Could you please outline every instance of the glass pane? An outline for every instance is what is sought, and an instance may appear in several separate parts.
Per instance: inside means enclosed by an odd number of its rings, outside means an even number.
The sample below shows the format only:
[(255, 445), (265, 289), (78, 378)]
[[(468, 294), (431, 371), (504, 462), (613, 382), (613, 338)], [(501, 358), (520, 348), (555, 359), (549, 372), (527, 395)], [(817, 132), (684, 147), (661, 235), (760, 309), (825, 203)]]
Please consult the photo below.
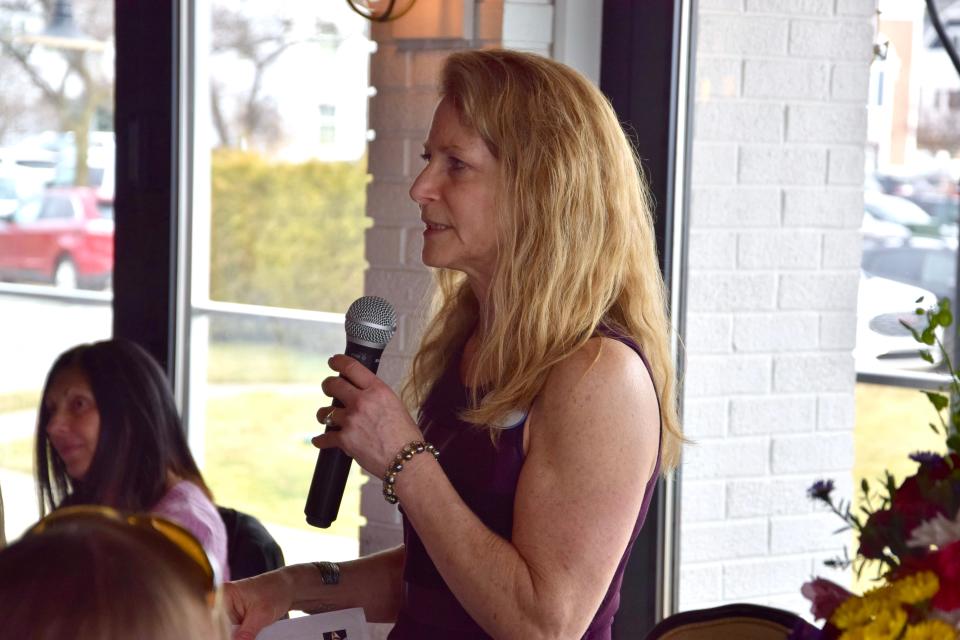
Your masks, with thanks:
[[(881, 2), (877, 39), (880, 51), (871, 68), (862, 270), (858, 310), (857, 365), (862, 380), (887, 384), (857, 384), (854, 481), (864, 478), (874, 483), (888, 470), (898, 483), (916, 472), (918, 464), (907, 457), (917, 451), (946, 452), (945, 437), (929, 427), (942, 422), (919, 387), (936, 391), (947, 366), (940, 345), (953, 357), (956, 331), (939, 329), (936, 334), (938, 343), (927, 347), (918, 343), (903, 322), (920, 331), (926, 326), (925, 317), (916, 315), (915, 309), (928, 307), (938, 300), (956, 300), (960, 159), (954, 155), (960, 144), (960, 105), (952, 105), (948, 97), (960, 88), (960, 81), (939, 41), (922, 0)], [(853, 582), (858, 591), (874, 586), (876, 570), (868, 570)], [(852, 500), (855, 511), (866, 503), (859, 490)]]
[(110, 337), (112, 322), (110, 285), (113, 262), (112, 177), (114, 166), (113, 101), (113, 7), (94, 0), (75, 0), (57, 5), (70, 15), (76, 30), (66, 38), (51, 29), (53, 16), (44, 11), (54, 3), (27, 0), (0, 6), (0, 202), (0, 360), (0, 485), (4, 499), (7, 539), (15, 538), (38, 517), (33, 474), (33, 446), (36, 412), (45, 375), (56, 356), (73, 345)]
[[(925, 362), (917, 355), (917, 346), (907, 329), (880, 320), (911, 314), (920, 298), (926, 306), (939, 299), (955, 299), (958, 228), (960, 159), (952, 155), (960, 144), (960, 108), (950, 105), (949, 95), (960, 88), (960, 81), (938, 39), (921, 0), (902, 2), (881, 2), (878, 29), (879, 53), (871, 67), (862, 269), (857, 358), (859, 371), (912, 371), (935, 372), (943, 366), (937, 348), (930, 349), (934, 362)], [(953, 347), (952, 331), (942, 336), (948, 351)]]
[(303, 509), (318, 452), (309, 442), (320, 430), (314, 418), (317, 408), (329, 403), (319, 384), (329, 373), (325, 360), (344, 349), (343, 312), (363, 291), (365, 217), (368, 66), (372, 47), (365, 22), (343, 3), (319, 3), (216, 0), (197, 4), (195, 142), (192, 229), (192, 284), (189, 421), (193, 448), (203, 459), (204, 474), (219, 503), (259, 517), (282, 546), (287, 561), (356, 557), (358, 549), (360, 470), (355, 464), (336, 522), (329, 530), (314, 529), (305, 523)]

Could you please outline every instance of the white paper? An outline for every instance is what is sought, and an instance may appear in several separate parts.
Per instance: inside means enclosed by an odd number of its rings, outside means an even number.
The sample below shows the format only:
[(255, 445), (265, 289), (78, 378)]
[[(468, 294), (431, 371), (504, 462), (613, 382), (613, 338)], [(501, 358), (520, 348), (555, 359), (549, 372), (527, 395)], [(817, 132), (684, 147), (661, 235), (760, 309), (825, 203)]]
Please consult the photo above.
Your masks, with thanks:
[(315, 614), (278, 621), (262, 630), (257, 636), (257, 640), (368, 640), (365, 617), (362, 607)]

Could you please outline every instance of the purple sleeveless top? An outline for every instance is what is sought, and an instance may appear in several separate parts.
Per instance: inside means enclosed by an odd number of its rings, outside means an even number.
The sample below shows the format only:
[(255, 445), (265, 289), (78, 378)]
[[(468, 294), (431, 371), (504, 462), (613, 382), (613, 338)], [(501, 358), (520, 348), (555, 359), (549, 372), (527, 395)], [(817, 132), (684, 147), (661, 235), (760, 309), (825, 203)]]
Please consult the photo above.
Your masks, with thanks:
[[(456, 416), (467, 406), (468, 392), (460, 380), (461, 350), (436, 382), (420, 411), (419, 424), (425, 438), (439, 449), (441, 467), (463, 500), (488, 528), (507, 540), (511, 540), (516, 486), (524, 460), (523, 441), (525, 417), (516, 425), (503, 431), (495, 448), (486, 430), (459, 420)], [(388, 636), (388, 640), (451, 638), (466, 640), (490, 637), (467, 613), (447, 586), (432, 562), (419, 536), (404, 515), (403, 530), (405, 549), (401, 607), (394, 627)], [(620, 591), (625, 565), (645, 518), (659, 473), (660, 451), (653, 474), (646, 484), (643, 501), (631, 536), (605, 596), (584, 636), (583, 640), (606, 640), (610, 638), (613, 618), (619, 607)], [(611, 336), (636, 350), (650, 373), (650, 366), (633, 340), (616, 335)]]

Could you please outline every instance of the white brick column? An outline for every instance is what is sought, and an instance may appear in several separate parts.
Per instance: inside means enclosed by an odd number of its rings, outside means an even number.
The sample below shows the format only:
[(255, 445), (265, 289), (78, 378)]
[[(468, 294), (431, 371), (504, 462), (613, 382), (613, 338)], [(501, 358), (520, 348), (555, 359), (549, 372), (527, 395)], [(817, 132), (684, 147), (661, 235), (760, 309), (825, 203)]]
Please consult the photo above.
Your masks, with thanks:
[(799, 594), (800, 585), (814, 573), (826, 574), (821, 560), (838, 552), (846, 539), (832, 534), (841, 521), (812, 507), (804, 489), (820, 477), (833, 477), (848, 496), (853, 455), (855, 313), (859, 270), (867, 87), (873, 30), (874, 0), (700, 0), (699, 9), (686, 337), (685, 428), (696, 444), (685, 451), (682, 498), (680, 608), (691, 609), (738, 601), (760, 602), (805, 612), (808, 608)]

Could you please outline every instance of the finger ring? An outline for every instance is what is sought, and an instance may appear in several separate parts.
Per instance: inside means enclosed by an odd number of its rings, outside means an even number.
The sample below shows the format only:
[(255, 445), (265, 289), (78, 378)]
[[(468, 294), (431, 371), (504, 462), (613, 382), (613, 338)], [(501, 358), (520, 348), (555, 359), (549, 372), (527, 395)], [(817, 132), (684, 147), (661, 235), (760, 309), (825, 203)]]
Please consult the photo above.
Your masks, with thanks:
[(326, 415), (322, 421), (322, 425), (323, 424), (328, 427), (337, 425), (333, 419), (334, 414), (336, 409), (334, 408)]

